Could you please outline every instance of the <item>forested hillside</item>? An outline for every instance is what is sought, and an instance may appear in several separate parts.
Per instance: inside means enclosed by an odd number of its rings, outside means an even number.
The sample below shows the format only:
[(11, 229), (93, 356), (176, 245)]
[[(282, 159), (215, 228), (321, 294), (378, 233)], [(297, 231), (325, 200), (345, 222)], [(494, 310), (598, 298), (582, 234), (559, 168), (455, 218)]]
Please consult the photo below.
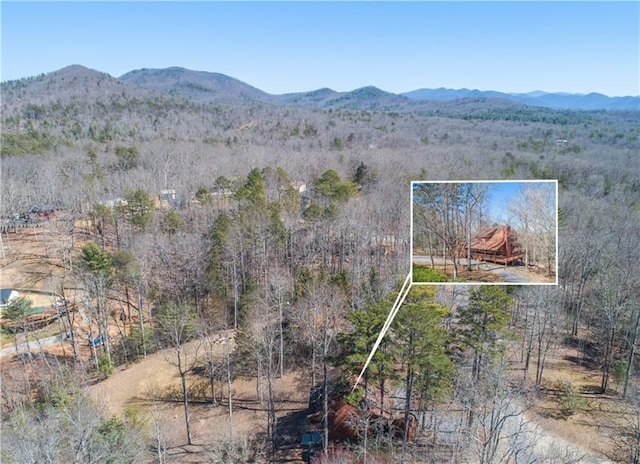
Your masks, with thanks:
[[(640, 111), (569, 111), (531, 107), (502, 99), (470, 98), (452, 101), (416, 101), (369, 87), (342, 94), (328, 90), (273, 96), (227, 76), (178, 69), (133, 71), (120, 78), (72, 65), (54, 73), (2, 83), (1, 195), (3, 288), (19, 285), (7, 276), (28, 273), (34, 288), (56, 293), (54, 324), (36, 323), (30, 300), (18, 297), (2, 309), (2, 379), (2, 462), (295, 462), (304, 459), (320, 462), (534, 463), (599, 462), (640, 463), (640, 239)], [(411, 182), (443, 180), (558, 179), (558, 286), (413, 286), (359, 384), (353, 387), (411, 266)], [(147, 362), (154, 353), (166, 359), (166, 370), (180, 380), (173, 390), (131, 391), (131, 404), (111, 415), (95, 403), (89, 385), (108, 381)], [(49, 348), (27, 341), (61, 332), (64, 336)], [(17, 245), (31, 229), (38, 251), (22, 251)], [(253, 410), (254, 427), (241, 428), (242, 410)], [(179, 405), (182, 415), (161, 418), (167, 403)], [(212, 423), (224, 423), (223, 432), (214, 436)], [(452, 206), (463, 217), (463, 203)]]

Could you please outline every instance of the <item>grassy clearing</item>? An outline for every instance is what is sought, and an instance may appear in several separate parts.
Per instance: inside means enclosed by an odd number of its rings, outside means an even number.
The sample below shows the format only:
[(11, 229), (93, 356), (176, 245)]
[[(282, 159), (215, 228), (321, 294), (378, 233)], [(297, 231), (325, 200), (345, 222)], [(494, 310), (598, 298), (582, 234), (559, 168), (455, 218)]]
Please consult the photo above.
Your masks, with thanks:
[(447, 276), (443, 273), (431, 268), (419, 265), (413, 263), (413, 282), (448, 282), (449, 280)]
[(15, 343), (15, 334), (8, 328), (0, 324), (0, 349), (9, 346), (13, 346)]

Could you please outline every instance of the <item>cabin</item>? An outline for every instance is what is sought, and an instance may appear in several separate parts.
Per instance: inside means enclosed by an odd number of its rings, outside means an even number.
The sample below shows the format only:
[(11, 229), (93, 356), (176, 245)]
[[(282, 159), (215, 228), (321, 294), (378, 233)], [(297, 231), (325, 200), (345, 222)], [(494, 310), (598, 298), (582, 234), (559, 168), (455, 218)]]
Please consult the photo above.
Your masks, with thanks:
[[(516, 235), (509, 225), (503, 225), (486, 229), (481, 231), (472, 238), (470, 245), (471, 257), (476, 260), (480, 261), (484, 261), (507, 265), (512, 264), (523, 259), (524, 255), (521, 246), (517, 241)], [(467, 254), (467, 250), (465, 245), (463, 252), (465, 257)]]
[[(382, 408), (376, 391), (370, 389), (366, 391), (365, 396), (358, 406), (350, 404), (345, 400), (346, 391), (341, 391), (334, 380), (328, 387), (327, 412), (328, 439), (332, 442), (355, 442), (362, 440), (364, 436), (373, 437), (382, 434), (392, 439), (403, 440), (406, 428), (407, 440), (414, 440), (418, 427), (418, 419), (413, 413), (409, 414), (407, 427), (403, 409), (393, 405), (390, 409)], [(323, 406), (323, 384), (318, 384), (310, 390), (306, 433), (322, 432), (324, 419)]]
[(40, 218), (44, 218), (48, 220), (58, 215), (60, 211), (60, 207), (53, 205), (45, 205), (41, 206), (33, 206), (27, 213), (32, 217)]

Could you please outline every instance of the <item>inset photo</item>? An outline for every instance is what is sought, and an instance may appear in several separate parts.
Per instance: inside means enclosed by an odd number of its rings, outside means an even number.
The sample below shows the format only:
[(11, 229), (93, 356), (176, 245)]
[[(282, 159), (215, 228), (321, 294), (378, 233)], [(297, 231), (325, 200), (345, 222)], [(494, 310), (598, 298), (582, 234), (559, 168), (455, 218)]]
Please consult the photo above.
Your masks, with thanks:
[(557, 251), (558, 247), (557, 180), (523, 181), (419, 181), (411, 183), (412, 279), (413, 284), (487, 284), (500, 285), (557, 284)]

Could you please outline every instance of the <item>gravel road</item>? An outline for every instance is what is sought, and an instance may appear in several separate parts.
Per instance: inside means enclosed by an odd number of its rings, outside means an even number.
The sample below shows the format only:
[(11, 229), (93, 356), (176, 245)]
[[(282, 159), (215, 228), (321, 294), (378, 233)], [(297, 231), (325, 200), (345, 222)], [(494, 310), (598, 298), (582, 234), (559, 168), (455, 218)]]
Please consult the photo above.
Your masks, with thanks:
[[(24, 342), (18, 345), (18, 352), (21, 353), (25, 352), (29, 347), (31, 351), (37, 350), (39, 351), (40, 347), (48, 347), (56, 344), (63, 340), (64, 334), (56, 335), (41, 339), (39, 341), (33, 340), (28, 343)], [(0, 350), (0, 357), (11, 355), (16, 353), (16, 346), (10, 346)]]
[[(520, 270), (518, 266), (504, 266), (491, 263), (481, 262), (479, 263), (480, 269), (494, 273), (497, 275), (506, 283), (520, 284), (525, 283), (532, 283), (531, 278), (522, 272)], [(430, 256), (419, 256), (413, 255), (413, 263), (430, 266), (432, 262)], [(433, 261), (437, 264), (444, 264), (445, 260), (442, 258), (435, 258), (434, 256)], [(471, 259), (472, 265), (477, 266), (479, 262)], [(449, 260), (447, 260), (448, 265), (453, 263)], [(464, 262), (466, 265), (466, 258)]]

